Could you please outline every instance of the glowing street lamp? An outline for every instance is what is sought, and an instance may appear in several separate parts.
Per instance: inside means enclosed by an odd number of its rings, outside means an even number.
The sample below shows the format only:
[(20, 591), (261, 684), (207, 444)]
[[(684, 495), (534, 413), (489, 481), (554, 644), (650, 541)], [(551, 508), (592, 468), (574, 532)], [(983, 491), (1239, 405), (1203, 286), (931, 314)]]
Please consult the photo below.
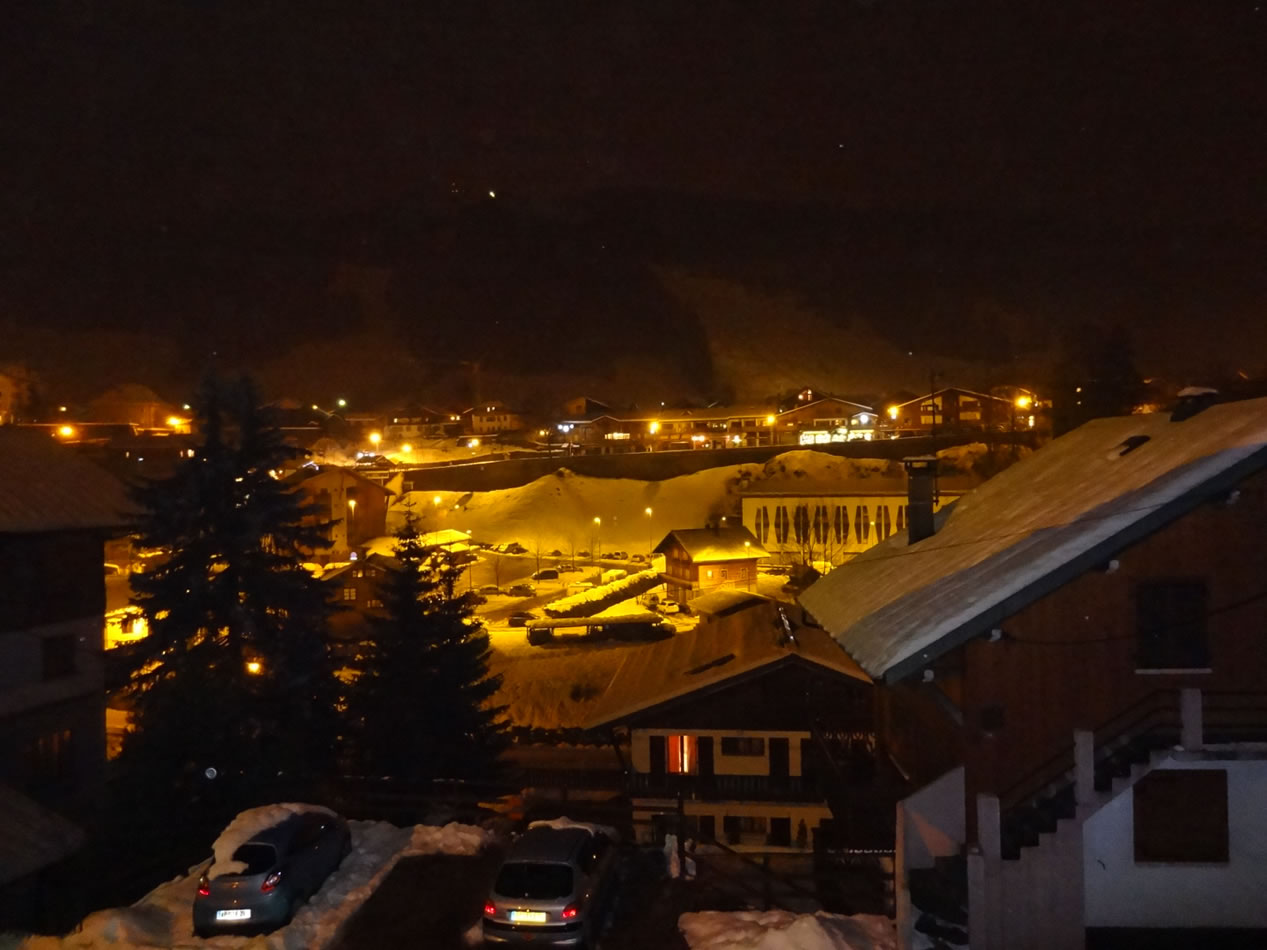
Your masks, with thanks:
[(602, 520), (600, 516), (596, 516), (592, 519), (595, 526), (595, 541), (593, 551), (593, 564), (597, 567), (599, 563), (601, 544), (601, 526)]
[(1020, 395), (1016, 397), (1015, 402), (1016, 408), (1023, 410), (1029, 409), (1033, 403), (1032, 397), (1028, 395)]
[(246, 662), (246, 668), (247, 672), (253, 675), (258, 675), (262, 673), (263, 667), (259, 661), (254, 660)]
[(649, 506), (644, 509), (644, 513), (648, 520), (648, 556), (650, 557), (652, 553), (653, 541), (653, 509)]
[(348, 499), (346, 503), (349, 514), (349, 522), (346, 533), (349, 547), (351, 546), (355, 532), (355, 518), (357, 502), (356, 499)]
[(76, 433), (75, 427), (68, 425), (61, 425), (57, 430), (58, 435), (63, 438), (69, 439), (74, 437)]
[(345, 408), (347, 405), (347, 401), (343, 398), (339, 398), (337, 401), (337, 405), (341, 408)]
[(407, 455), (412, 452), (412, 445), (409, 443), (405, 443), (401, 445), (401, 452)]
[(376, 451), (377, 450), (382, 438), (381, 433), (375, 431), (370, 433), (369, 434), (369, 441)]
[(435, 495), (432, 500), (434, 506), (438, 507), (442, 502), (442, 497), (438, 495)]

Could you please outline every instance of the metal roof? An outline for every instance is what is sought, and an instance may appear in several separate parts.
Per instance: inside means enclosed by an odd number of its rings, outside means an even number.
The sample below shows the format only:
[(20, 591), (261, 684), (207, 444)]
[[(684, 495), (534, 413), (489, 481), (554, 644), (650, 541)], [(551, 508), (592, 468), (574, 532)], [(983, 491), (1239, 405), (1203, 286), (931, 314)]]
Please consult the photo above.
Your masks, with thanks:
[(699, 563), (767, 557), (768, 553), (746, 527), (728, 527), (715, 528), (677, 529), (670, 531), (655, 549), (655, 553), (663, 553), (674, 538), (687, 552), (694, 562)]
[(71, 448), (59, 443), (46, 432), (6, 426), (0, 428), (0, 533), (38, 533), (67, 530), (112, 529), (124, 526), (133, 510), (121, 481)]
[(1179, 423), (1165, 413), (1097, 419), (1052, 442), (958, 500), (934, 535), (912, 546), (899, 534), (818, 580), (798, 600), (872, 676), (893, 680), (908, 675), (939, 655), (1002, 622), (1008, 616), (1160, 528), (1206, 498), (1232, 488), (1246, 476), (1267, 466), (1267, 398), (1215, 405)]

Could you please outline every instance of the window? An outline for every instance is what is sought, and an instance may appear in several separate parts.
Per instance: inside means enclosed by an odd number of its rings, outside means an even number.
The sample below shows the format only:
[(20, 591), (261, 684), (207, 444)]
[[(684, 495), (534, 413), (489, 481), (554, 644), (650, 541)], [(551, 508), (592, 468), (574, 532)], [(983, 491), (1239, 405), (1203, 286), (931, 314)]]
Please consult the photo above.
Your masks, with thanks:
[(903, 531), (905, 526), (905, 519), (906, 505), (897, 505), (896, 529), (899, 533)]
[(786, 506), (781, 505), (776, 507), (775, 512), (775, 530), (776, 542), (779, 544), (785, 544), (788, 538), (790, 523)]
[(736, 816), (728, 815), (723, 817), (723, 826), (727, 839), (733, 843), (737, 843), (742, 835), (765, 835), (767, 830), (766, 818), (762, 816)]
[(842, 508), (838, 504), (834, 509), (833, 525), (835, 542), (840, 545), (844, 539), (842, 536), (842, 521), (847, 532), (847, 521), (842, 516)]
[(667, 738), (667, 769), (670, 774), (691, 774), (696, 771), (697, 753), (697, 741), (695, 736), (686, 736), (672, 735)]
[(795, 534), (795, 538), (798, 544), (802, 544), (808, 542), (809, 538), (809, 521), (808, 506), (804, 505), (800, 505), (796, 507), (794, 524)]
[(1175, 669), (1204, 669), (1210, 666), (1206, 624), (1207, 604), (1207, 586), (1202, 580), (1165, 580), (1140, 584), (1136, 590), (1137, 668), (1148, 670)]
[(348, 587), (344, 587), (342, 591), (342, 599), (346, 602), (355, 602), (357, 599), (357, 591), (355, 587), (350, 586)]
[(41, 638), (42, 679), (46, 681), (74, 675), (76, 671), (75, 655), (76, 639), (73, 634)]
[(765, 756), (765, 739), (760, 737), (722, 737), (720, 744), (720, 754), (734, 756)]
[(61, 729), (37, 736), (27, 747), (27, 765), (32, 782), (35, 787), (65, 782), (71, 776), (72, 744), (72, 731), (68, 729)]
[(757, 529), (756, 533), (760, 542), (764, 544), (768, 541), (770, 522), (768, 507), (762, 506), (756, 513), (756, 525)]
[(868, 506), (862, 505), (856, 507), (854, 524), (855, 532), (855, 538), (858, 543), (865, 543), (869, 540), (870, 530), (870, 526)]
[(879, 507), (877, 514), (877, 535), (878, 539), (886, 539), (892, 535), (892, 524), (890, 511), (887, 505), (883, 505)]
[(383, 601), (380, 599), (368, 599), (366, 606), (369, 608), (383, 608)]
[(748, 576), (748, 568), (745, 566), (739, 566), (737, 569), (737, 579), (741, 581), (746, 581)]
[(1133, 786), (1134, 858), (1137, 863), (1159, 862), (1172, 863), (1228, 863), (1229, 852), (1227, 771), (1212, 769), (1162, 769), (1150, 773)]
[(824, 505), (819, 505), (815, 507), (813, 522), (814, 539), (816, 543), (822, 544), (826, 542), (829, 535), (827, 507)]
[(728, 580), (728, 570), (725, 566), (720, 569), (720, 580), (724, 581)]

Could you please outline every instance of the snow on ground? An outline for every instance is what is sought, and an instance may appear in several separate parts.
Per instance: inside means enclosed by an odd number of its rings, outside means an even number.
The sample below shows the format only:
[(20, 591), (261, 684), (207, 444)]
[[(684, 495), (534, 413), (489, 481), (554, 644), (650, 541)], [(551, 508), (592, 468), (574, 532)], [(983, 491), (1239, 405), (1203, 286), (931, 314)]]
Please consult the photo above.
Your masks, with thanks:
[(571, 557), (579, 550), (617, 550), (644, 553), (672, 529), (701, 527), (712, 517), (738, 512), (738, 502), (734, 495), (742, 483), (755, 490), (763, 480), (806, 479), (813, 481), (876, 477), (893, 470), (893, 462), (871, 459), (847, 459), (811, 450), (796, 449), (779, 455), (765, 463), (723, 466), (660, 481), (594, 478), (563, 469), (516, 488), (485, 492), (409, 492), (397, 497), (389, 515), (389, 526), (403, 517), (401, 505), (410, 503), (423, 520), (424, 531), (445, 528), (469, 531), (478, 542), (520, 542), (532, 552), (558, 550)]
[(840, 916), (823, 912), (799, 915), (780, 910), (727, 912), (708, 911), (681, 914), (678, 925), (691, 950), (897, 950), (895, 924), (886, 917), (873, 915)]
[[(84, 919), (77, 931), (65, 937), (31, 937), (20, 945), (21, 950), (147, 950), (154, 948), (221, 948), (225, 950), (322, 950), (336, 943), (346, 922), (369, 897), (402, 857), (426, 854), (475, 854), (493, 840), (485, 829), (454, 823), (441, 827), (420, 826), (401, 828), (385, 822), (351, 821), (353, 850), (315, 896), (297, 912), (291, 924), (271, 934), (248, 937), (223, 935), (203, 940), (192, 936), (192, 910), (198, 878), (209, 862), (194, 866), (188, 873), (158, 887), (131, 906), (97, 911)], [(243, 826), (254, 819), (243, 818)]]
[(293, 814), (308, 812), (321, 812), (332, 815), (332, 810), (319, 806), (297, 803), (279, 803), (246, 810), (236, 816), (220, 835), (213, 846), (213, 861), (208, 871), (208, 877), (215, 878), (228, 874), (240, 873), (246, 866), (244, 862), (233, 860), (233, 855), (241, 845), (252, 839), (260, 832), (279, 824)]
[[(559, 647), (553, 646), (531, 647), (525, 652), (502, 653), (495, 651), (490, 659), (490, 672), (503, 675), (502, 685), (493, 702), (507, 706), (507, 717), (517, 726), (539, 729), (583, 728), (591, 707), (609, 684), (629, 644), (587, 643), (582, 645)], [(518, 637), (525, 637), (523, 629), (518, 627)]]

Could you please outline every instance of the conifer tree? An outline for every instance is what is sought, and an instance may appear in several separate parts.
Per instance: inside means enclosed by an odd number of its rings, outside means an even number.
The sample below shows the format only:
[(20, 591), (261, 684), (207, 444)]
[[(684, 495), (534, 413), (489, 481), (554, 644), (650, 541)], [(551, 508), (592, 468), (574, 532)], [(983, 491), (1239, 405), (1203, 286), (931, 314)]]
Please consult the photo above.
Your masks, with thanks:
[(357, 677), (348, 700), (359, 759), (369, 774), (406, 778), (477, 777), (493, 775), (506, 740), (502, 709), (489, 704), (500, 685), (500, 676), (488, 675), (489, 638), (474, 616), (475, 594), (457, 591), (462, 570), (450, 552), (425, 548), (412, 513), (397, 535), (394, 569), (388, 571), (381, 588), (384, 616), (370, 618), (370, 638), (363, 644), (357, 663)]
[(125, 740), (121, 763), (124, 773), (170, 795), (172, 804), (193, 797), (215, 768), (220, 798), (243, 803), (268, 782), (329, 774), (334, 762), (337, 692), (327, 652), (325, 629), (330, 608), (322, 584), (303, 565), (308, 552), (326, 547), (326, 525), (307, 522), (301, 497), (276, 474), (293, 455), (248, 379), (227, 382), (211, 377), (201, 387), (195, 407), (201, 443), (168, 477), (142, 483), (133, 494), (141, 513), (136, 526), (140, 544), (169, 554), (157, 568), (134, 577), (135, 600), (147, 617), (150, 634), (119, 654), (134, 706), (134, 729)]

